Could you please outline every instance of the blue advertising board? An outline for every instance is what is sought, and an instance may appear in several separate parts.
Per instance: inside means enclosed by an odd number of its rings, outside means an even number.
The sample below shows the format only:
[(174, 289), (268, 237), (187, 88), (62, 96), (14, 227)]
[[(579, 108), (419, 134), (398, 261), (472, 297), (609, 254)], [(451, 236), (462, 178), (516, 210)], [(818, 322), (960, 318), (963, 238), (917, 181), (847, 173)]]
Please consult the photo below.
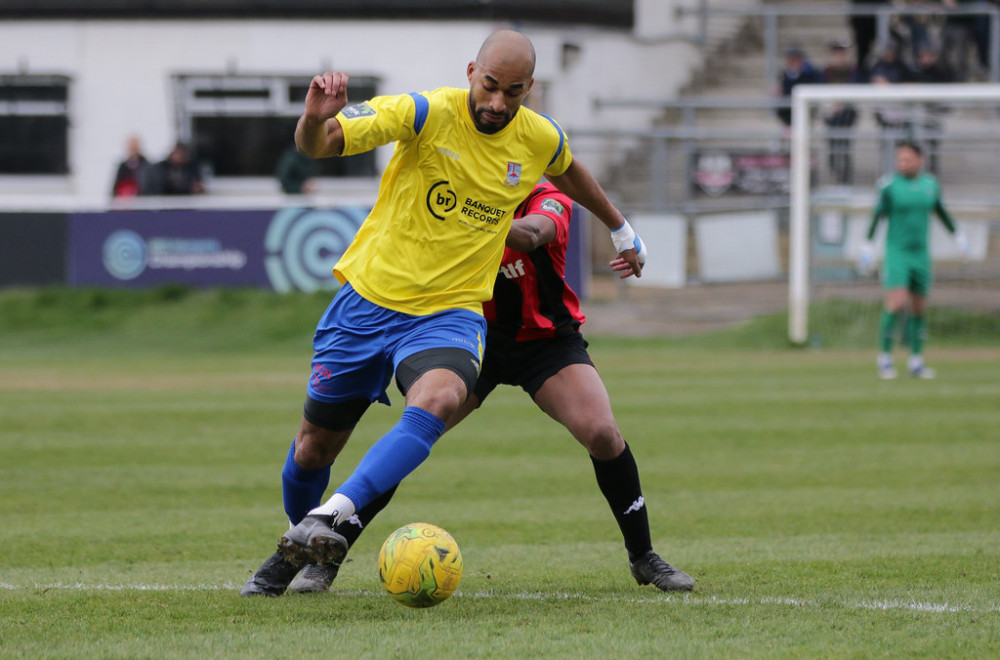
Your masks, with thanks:
[[(179, 210), (120, 210), (70, 214), (67, 219), (66, 282), (73, 286), (144, 287), (177, 284), (201, 287), (232, 286), (269, 288), (278, 292), (327, 290), (339, 287), (331, 271), (371, 209), (365, 206), (345, 206), (325, 209), (303, 208), (236, 210), (183, 209)], [(575, 208), (566, 265), (566, 279), (582, 298), (587, 296), (585, 274), (589, 264), (585, 249), (585, 228), (579, 210)]]
[(67, 275), (69, 284), (79, 286), (139, 287), (172, 284), (199, 286), (241, 286), (271, 288), (279, 292), (330, 289), (338, 286), (332, 274), (332, 267), (350, 243), (370, 209), (358, 206), (333, 209), (290, 208), (275, 210), (137, 210), (73, 214), (69, 220), (69, 258)]

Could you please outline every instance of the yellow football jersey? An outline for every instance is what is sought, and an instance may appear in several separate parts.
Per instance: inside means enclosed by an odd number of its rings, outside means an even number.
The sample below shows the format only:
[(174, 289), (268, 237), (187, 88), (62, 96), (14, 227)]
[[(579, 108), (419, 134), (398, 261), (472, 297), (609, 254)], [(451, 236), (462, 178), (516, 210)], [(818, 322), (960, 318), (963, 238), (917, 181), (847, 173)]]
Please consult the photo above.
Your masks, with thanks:
[(563, 132), (554, 121), (522, 106), (509, 124), (494, 135), (478, 132), (467, 107), (468, 90), (443, 88), (420, 94), (376, 97), (364, 103), (346, 107), (338, 116), (345, 137), (344, 155), (356, 154), (395, 141), (395, 151), (383, 174), (376, 204), (333, 271), (341, 282), (349, 281), (364, 298), (386, 308), (414, 315), (425, 315), (456, 308), (482, 313), (481, 303), (491, 297), (513, 212), (544, 174), (561, 175), (573, 160)]

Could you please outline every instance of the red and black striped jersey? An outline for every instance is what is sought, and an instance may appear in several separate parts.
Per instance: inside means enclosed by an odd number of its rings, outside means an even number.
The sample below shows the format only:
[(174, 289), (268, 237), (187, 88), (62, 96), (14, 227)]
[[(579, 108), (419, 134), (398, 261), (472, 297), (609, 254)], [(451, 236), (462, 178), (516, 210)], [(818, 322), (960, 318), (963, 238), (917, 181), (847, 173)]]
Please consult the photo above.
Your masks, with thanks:
[(576, 294), (565, 281), (566, 256), (572, 211), (572, 201), (551, 184), (541, 182), (515, 211), (515, 219), (534, 214), (545, 214), (556, 223), (556, 236), (553, 241), (528, 253), (505, 248), (495, 285), (493, 298), (482, 306), (489, 325), (489, 333), (502, 333), (522, 341), (551, 337), (576, 332), (585, 319)]

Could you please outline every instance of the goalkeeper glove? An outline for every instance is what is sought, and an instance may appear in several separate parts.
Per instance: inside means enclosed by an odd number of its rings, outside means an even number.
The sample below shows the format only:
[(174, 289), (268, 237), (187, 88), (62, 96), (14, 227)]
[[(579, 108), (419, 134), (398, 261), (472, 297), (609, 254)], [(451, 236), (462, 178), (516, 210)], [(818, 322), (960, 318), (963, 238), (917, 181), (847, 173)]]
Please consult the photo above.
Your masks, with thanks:
[(954, 240), (964, 259), (969, 259), (971, 252), (970, 246), (966, 236), (963, 231), (958, 230), (954, 236)]
[(858, 257), (858, 272), (863, 275), (869, 275), (874, 271), (875, 265), (875, 245), (869, 240), (865, 240), (861, 245)]

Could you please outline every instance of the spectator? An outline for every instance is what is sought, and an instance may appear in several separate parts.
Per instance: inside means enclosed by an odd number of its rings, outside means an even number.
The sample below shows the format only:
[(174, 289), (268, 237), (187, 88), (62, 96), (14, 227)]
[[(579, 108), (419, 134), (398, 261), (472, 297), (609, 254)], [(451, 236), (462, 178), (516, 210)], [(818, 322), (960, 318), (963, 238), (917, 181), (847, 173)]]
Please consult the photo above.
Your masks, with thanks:
[[(945, 106), (935, 103), (923, 104), (924, 114), (914, 126), (921, 129), (920, 135), (914, 137), (923, 138), (927, 153), (928, 170), (933, 174), (937, 175), (939, 166), (939, 137), (942, 131), (941, 116), (948, 110)], [(939, 56), (939, 52), (928, 43), (920, 52), (918, 58), (918, 68), (913, 72), (912, 81), (920, 83), (950, 83), (955, 82), (955, 78), (948, 66)]]
[[(822, 74), (816, 70), (808, 59), (804, 50), (799, 45), (794, 45), (786, 49), (784, 66), (780, 82), (780, 88), (781, 96), (785, 99), (789, 99), (793, 88), (800, 84), (813, 84), (822, 82)], [(787, 107), (781, 107), (777, 109), (776, 114), (785, 126), (791, 126), (791, 109)]]
[(199, 168), (188, 146), (182, 142), (177, 142), (166, 159), (156, 165), (151, 178), (150, 194), (163, 195), (184, 195), (199, 194), (205, 192)]
[(938, 50), (928, 43), (919, 51), (916, 70), (912, 72), (912, 81), (923, 83), (950, 83), (955, 82), (955, 77), (946, 63), (941, 59)]
[[(891, 103), (874, 109), (876, 121), (883, 131), (880, 160), (880, 171), (888, 171), (892, 164), (893, 155), (899, 143), (920, 140), (926, 143), (929, 156), (928, 169), (933, 173), (937, 172), (939, 163), (938, 154), (939, 137), (942, 131), (940, 116), (943, 110), (940, 106), (930, 103), (907, 107)], [(886, 59), (886, 66), (880, 69), (873, 69), (872, 83), (885, 85), (898, 83), (919, 81), (921, 75), (932, 75), (930, 71), (922, 73), (903, 68), (902, 73)]]
[[(948, 55), (950, 68), (954, 73), (957, 81), (966, 81), (970, 76), (970, 45), (975, 47), (976, 61), (983, 71), (989, 70), (989, 16), (982, 14), (950, 14), (946, 17), (943, 32), (943, 52)], [(949, 9), (975, 9), (974, 5), (986, 4), (981, 0), (942, 0), (942, 4)]]
[[(924, 12), (918, 13), (905, 13), (898, 16), (891, 29), (891, 35), (899, 41), (902, 59), (911, 68), (915, 68), (921, 51), (931, 44), (931, 14)], [(902, 9), (908, 11), (915, 11), (927, 6), (927, 0), (897, 0), (897, 5)]]
[[(853, 173), (853, 164), (851, 154), (851, 138), (842, 135), (855, 124), (857, 117), (857, 109), (853, 104), (835, 103), (828, 114), (824, 118), (824, 122), (834, 135), (828, 139), (828, 160), (830, 169), (837, 183), (846, 184), (851, 181)], [(823, 81), (827, 84), (848, 84), (860, 82), (859, 72), (851, 58), (850, 45), (843, 41), (834, 41), (829, 46), (829, 59), (823, 71)]]
[[(854, 38), (858, 67), (863, 71), (867, 71), (869, 67), (869, 57), (877, 36), (877, 17), (873, 14), (852, 14), (850, 22)], [(891, 5), (891, 0), (852, 0), (852, 8), (860, 10), (870, 10), (877, 9), (881, 6), (887, 6)]]
[(149, 162), (142, 153), (140, 139), (134, 135), (130, 135), (126, 141), (126, 157), (118, 166), (113, 186), (112, 196), (117, 197), (131, 197), (146, 193), (144, 188), (148, 187), (148, 176)]
[(287, 194), (306, 194), (314, 192), (314, 184), (312, 180), (319, 172), (318, 161), (311, 159), (299, 152), (295, 146), (291, 145), (285, 151), (279, 159), (275, 173), (283, 192)]
[(877, 59), (872, 66), (869, 73), (871, 82), (878, 82), (882, 80), (892, 84), (904, 82), (909, 82), (912, 78), (912, 72), (902, 61), (899, 56), (899, 48), (896, 42), (889, 40), (880, 44), (877, 50)]

